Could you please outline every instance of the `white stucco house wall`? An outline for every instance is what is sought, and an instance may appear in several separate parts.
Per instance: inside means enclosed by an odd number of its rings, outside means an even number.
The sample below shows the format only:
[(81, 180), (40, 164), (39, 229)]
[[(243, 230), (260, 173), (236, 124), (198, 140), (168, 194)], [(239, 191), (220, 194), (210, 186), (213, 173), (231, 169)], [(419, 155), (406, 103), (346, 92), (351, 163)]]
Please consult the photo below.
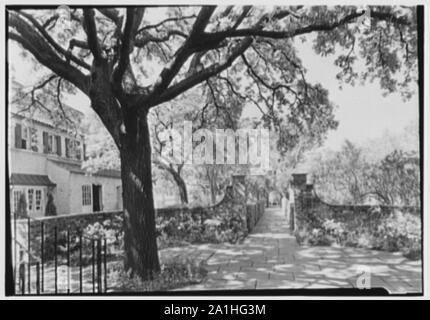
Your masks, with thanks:
[[(72, 130), (61, 124), (54, 124), (48, 114), (38, 109), (30, 112), (23, 109), (23, 105), (19, 102), (9, 103), (8, 134), (8, 159), (10, 198), (10, 208), (12, 213), (16, 211), (21, 193), (25, 196), (28, 215), (35, 217), (45, 216), (48, 193), (52, 194), (58, 215), (107, 211), (122, 210), (122, 196), (120, 171), (112, 170), (103, 170), (90, 174), (82, 169), (85, 153), (84, 137), (78, 129)], [(78, 124), (83, 117), (82, 113), (68, 106), (62, 106)]]

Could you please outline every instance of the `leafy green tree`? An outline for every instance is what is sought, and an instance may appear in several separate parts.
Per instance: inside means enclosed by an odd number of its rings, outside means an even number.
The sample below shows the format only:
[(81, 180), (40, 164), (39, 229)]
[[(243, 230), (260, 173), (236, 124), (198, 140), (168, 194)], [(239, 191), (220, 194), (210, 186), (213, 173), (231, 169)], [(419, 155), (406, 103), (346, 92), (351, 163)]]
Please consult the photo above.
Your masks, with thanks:
[[(230, 92), (244, 101), (254, 104), (260, 108), (266, 126), (289, 134), (288, 124), (293, 123), (298, 130), (292, 134), (300, 136), (301, 130), (317, 119), (331, 114), (332, 107), (328, 99), (328, 92), (319, 84), (312, 84), (307, 81), (305, 71), (294, 47), (294, 40), (316, 32), (314, 47), (317, 54), (337, 54), (336, 64), (340, 67), (339, 79), (347, 83), (378, 79), (385, 92), (401, 91), (407, 98), (416, 87), (408, 85), (416, 81), (417, 50), (416, 15), (414, 7), (387, 7), (375, 6), (370, 8), (371, 28), (363, 26), (356, 21), (366, 13), (352, 6), (336, 6), (240, 7), (188, 6), (182, 7), (72, 8), (69, 13), (70, 19), (66, 28), (55, 10), (23, 10), (8, 7), (8, 39), (18, 43), (35, 58), (38, 66), (44, 66), (53, 73), (42, 81), (49, 82), (49, 77), (59, 78), (63, 84), (76, 88), (88, 96), (95, 111), (112, 137), (120, 153), (125, 215), (125, 267), (142, 277), (147, 278), (160, 270), (155, 233), (155, 216), (153, 200), (151, 169), (151, 152), (149, 128), (147, 120), (149, 110), (179, 96), (193, 87), (200, 86), (214, 92), (214, 98), (225, 97), (223, 93)], [(365, 71), (358, 75), (355, 66), (357, 59), (365, 62)], [(154, 15), (160, 18), (153, 23)], [(152, 65), (161, 66), (157, 71)]]

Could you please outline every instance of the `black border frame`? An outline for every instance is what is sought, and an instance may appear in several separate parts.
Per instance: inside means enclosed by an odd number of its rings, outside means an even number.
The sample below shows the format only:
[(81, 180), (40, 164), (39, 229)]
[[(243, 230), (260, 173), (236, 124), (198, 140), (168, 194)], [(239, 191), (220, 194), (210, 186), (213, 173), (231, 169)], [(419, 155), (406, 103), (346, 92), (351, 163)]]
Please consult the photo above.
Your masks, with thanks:
[[(215, 290), (189, 291), (143, 292), (91, 294), (44, 294), (40, 295), (32, 294), (25, 295), (24, 297), (72, 297), (76, 296), (85, 297), (98, 296), (96, 297), (110, 296), (168, 296), (176, 297), (185, 296), (264, 296), (309, 296), (350, 297), (355, 296), (368, 297), (372, 296), (407, 297), (411, 297), (424, 296), (424, 236), (424, 134), (424, 5), (417, 5), (417, 35), (418, 49), (419, 123), (420, 149), (420, 185), (421, 193), (420, 197), (421, 203), (421, 271), (421, 279), (422, 289), (421, 293), (389, 294), (387, 290), (383, 289), (375, 288), (363, 290), (353, 288), (351, 289), (340, 288), (332, 289), (275, 289), (253, 290)], [(9, 103), (8, 94), (9, 90), (8, 19), (8, 8), (15, 9), (52, 9), (59, 6), (47, 5), (5, 5), (5, 12), (5, 83), (5, 136), (6, 140), (5, 147), (5, 220), (5, 296), (21, 297), (21, 295), (15, 295), (14, 288), (12, 258), (11, 234), (10, 216), (6, 213), (10, 212), (10, 199), (8, 139), (8, 132), (9, 128), (8, 119), (8, 109)], [(70, 8), (95, 7), (88, 5), (69, 5)], [(102, 5), (96, 7), (111, 8), (118, 7), (118, 5)], [(119, 6), (122, 7), (132, 7), (129, 5)], [(162, 5), (166, 7), (176, 5)], [(157, 6), (155, 5), (148, 5), (151, 7)]]

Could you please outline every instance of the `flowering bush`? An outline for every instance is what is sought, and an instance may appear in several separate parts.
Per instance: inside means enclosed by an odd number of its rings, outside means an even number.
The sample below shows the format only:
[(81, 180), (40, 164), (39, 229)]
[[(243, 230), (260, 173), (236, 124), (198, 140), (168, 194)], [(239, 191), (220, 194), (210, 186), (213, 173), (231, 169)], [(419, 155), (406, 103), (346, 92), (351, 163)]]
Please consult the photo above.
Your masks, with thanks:
[(382, 225), (378, 226), (375, 236), (374, 246), (375, 248), (389, 251), (402, 251), (407, 255), (412, 255), (417, 251), (421, 252), (421, 222), (419, 217), (414, 216), (397, 211), (387, 219), (386, 219)]
[(379, 224), (363, 223), (356, 223), (361, 219), (356, 219), (346, 222), (341, 222), (330, 219), (323, 220), (317, 227), (315, 224), (302, 226), (301, 229), (295, 232), (296, 239), (300, 244), (317, 245), (331, 245), (336, 244), (344, 246), (360, 247), (388, 251), (401, 251), (407, 257), (411, 259), (419, 259), (421, 255), (421, 222), (419, 217), (409, 214), (397, 210), (385, 218), (379, 220)]
[(239, 214), (234, 214), (219, 216), (218, 215), (210, 218), (205, 218), (201, 216), (189, 214), (174, 215), (168, 218), (162, 217), (157, 217), (157, 230), (159, 247), (162, 248), (177, 245), (183, 245), (187, 243), (215, 243), (226, 242), (235, 243), (243, 239), (246, 234), (244, 223)]

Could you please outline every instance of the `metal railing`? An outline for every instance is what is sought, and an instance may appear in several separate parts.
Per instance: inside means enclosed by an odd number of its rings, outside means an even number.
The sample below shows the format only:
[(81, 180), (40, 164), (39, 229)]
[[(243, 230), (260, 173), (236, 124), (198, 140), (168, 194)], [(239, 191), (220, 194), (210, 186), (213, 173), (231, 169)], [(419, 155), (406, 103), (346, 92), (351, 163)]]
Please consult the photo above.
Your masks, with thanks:
[[(82, 230), (73, 233), (68, 229), (59, 231), (56, 225), (51, 229), (52, 233), (47, 235), (45, 222), (29, 217), (20, 219), (13, 213), (12, 223), (13, 227), (12, 243), (13, 247), (13, 270), (15, 286), (15, 295), (65, 294), (103, 293), (108, 291), (108, 279), (107, 260), (108, 254), (107, 239), (103, 237), (90, 237), (83, 235)], [(60, 244), (59, 233), (65, 233), (64, 245)], [(39, 253), (34, 251), (39, 246)]]

